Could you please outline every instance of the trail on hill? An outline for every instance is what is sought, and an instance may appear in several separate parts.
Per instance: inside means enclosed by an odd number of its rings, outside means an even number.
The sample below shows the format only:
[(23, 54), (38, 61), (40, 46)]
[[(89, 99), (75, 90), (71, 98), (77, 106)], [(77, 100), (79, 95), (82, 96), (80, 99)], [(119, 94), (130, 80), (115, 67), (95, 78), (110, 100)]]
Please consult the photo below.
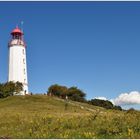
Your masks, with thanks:
[(92, 109), (85, 106), (80, 105), (79, 103), (70, 101), (71, 100), (66, 100), (58, 98), (54, 98), (57, 100), (70, 104), (81, 108), (82, 109), (84, 109), (95, 113), (96, 112), (102, 112), (100, 111), (98, 110), (100, 109)]

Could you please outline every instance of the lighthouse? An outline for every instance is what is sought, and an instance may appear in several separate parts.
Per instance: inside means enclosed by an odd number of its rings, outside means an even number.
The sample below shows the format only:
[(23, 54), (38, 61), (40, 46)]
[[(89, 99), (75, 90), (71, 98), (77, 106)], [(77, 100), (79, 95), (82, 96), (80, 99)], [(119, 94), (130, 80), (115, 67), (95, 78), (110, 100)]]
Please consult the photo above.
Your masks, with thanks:
[(12, 38), (11, 39), (8, 45), (9, 51), (9, 66), (8, 81), (10, 81), (17, 82), (17, 81), (22, 83), (23, 85), (23, 91), (20, 92), (19, 95), (23, 95), (28, 94), (28, 87), (27, 72), (26, 55), (26, 44), (25, 44), (23, 36), (24, 34), (17, 26), (11, 33)]

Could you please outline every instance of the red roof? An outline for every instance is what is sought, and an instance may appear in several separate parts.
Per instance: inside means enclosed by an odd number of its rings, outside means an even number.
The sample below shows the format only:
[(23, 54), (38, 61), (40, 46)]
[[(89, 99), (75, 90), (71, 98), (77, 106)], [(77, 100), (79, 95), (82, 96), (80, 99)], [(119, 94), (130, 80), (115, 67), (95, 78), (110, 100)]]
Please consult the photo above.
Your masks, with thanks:
[(16, 33), (23, 35), (23, 33), (17, 26), (11, 33), (12, 35)]

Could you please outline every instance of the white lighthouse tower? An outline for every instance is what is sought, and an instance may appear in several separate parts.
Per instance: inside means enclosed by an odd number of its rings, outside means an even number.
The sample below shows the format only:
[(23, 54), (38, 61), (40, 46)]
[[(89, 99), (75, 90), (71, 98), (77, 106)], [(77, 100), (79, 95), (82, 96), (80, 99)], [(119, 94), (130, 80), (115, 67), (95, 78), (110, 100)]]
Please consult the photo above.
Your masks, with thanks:
[(27, 72), (26, 55), (26, 45), (23, 39), (23, 35), (24, 35), (22, 31), (17, 27), (11, 32), (12, 38), (8, 45), (9, 49), (9, 68), (8, 81), (10, 81), (17, 82), (17, 81), (22, 83), (23, 85), (23, 91), (20, 92), (19, 95), (23, 95), (28, 94), (28, 87)]

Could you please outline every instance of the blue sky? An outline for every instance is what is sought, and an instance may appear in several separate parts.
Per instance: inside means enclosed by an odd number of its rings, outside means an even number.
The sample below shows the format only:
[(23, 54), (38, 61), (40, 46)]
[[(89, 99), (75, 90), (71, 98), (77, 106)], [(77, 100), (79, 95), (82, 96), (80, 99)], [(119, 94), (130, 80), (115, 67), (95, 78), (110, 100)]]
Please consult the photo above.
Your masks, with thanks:
[[(117, 97), (122, 93), (128, 93), (132, 91), (140, 91), (140, 2), (0, 2), (0, 82), (4, 82), (7, 80), (8, 72), (8, 49), (7, 44), (10, 39), (10, 31), (18, 24), (20, 27), (20, 22), (24, 20), (24, 25), (23, 25), (27, 47), (27, 54), (28, 74), (29, 88), (30, 92), (38, 93), (42, 93), (46, 92), (49, 86), (56, 83), (70, 87), (71, 86), (76, 86), (84, 91), (87, 95), (87, 100), (96, 97), (105, 97), (108, 99), (113, 99)], [(139, 105), (136, 106), (140, 109)]]

